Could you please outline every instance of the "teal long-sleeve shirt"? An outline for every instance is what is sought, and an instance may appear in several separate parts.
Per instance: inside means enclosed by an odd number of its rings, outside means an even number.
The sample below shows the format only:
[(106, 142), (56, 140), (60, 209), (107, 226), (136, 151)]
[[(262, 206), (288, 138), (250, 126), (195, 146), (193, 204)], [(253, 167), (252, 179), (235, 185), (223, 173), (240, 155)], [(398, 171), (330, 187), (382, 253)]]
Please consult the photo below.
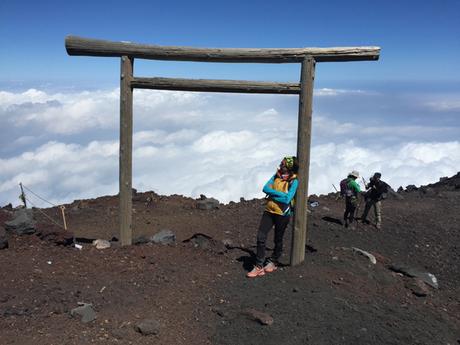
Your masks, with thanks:
[(271, 188), (271, 186), (274, 182), (276, 175), (273, 175), (269, 181), (265, 184), (263, 188), (263, 192), (273, 199), (274, 201), (286, 204), (289, 204), (294, 197), (298, 186), (298, 182), (297, 179), (294, 179), (291, 184), (287, 193), (275, 190), (276, 189)]

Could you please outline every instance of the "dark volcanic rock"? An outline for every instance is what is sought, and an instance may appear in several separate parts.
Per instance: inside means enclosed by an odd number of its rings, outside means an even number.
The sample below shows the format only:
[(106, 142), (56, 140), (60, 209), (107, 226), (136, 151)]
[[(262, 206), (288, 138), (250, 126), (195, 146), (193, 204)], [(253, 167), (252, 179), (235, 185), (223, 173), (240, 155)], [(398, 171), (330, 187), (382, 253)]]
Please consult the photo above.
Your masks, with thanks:
[(35, 232), (35, 222), (33, 216), (33, 209), (28, 209), (23, 208), (15, 211), (12, 220), (5, 222), (5, 230), (13, 232), (18, 235), (31, 234)]
[(154, 335), (158, 334), (160, 329), (160, 325), (159, 322), (153, 319), (146, 319), (144, 320), (143, 320), (135, 326), (135, 330), (143, 335)]
[(80, 317), (80, 319), (83, 323), (87, 323), (92, 321), (96, 319), (96, 314), (91, 304), (83, 303), (82, 304), (82, 305), (78, 307), (71, 310), (71, 316), (76, 317)]
[(199, 200), (195, 203), (197, 204), (197, 208), (203, 210), (207, 210), (218, 209), (219, 207), (219, 201), (213, 198), (206, 198), (204, 199)]
[(176, 238), (175, 233), (168, 229), (164, 229), (157, 233), (149, 239), (153, 242), (166, 245), (175, 243)]

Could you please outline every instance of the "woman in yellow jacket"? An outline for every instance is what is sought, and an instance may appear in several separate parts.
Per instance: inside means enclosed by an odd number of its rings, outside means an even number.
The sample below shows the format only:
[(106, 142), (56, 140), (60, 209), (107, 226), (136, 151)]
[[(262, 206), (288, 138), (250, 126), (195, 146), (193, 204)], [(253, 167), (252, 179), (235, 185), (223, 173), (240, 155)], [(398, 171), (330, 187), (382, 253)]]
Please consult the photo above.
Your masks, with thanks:
[[(288, 156), (283, 159), (277, 171), (264, 186), (263, 191), (267, 196), (268, 201), (260, 222), (257, 237), (257, 246), (256, 263), (253, 269), (247, 273), (247, 277), (252, 278), (272, 272), (277, 269), (278, 260), (282, 254), (284, 233), (289, 223), (292, 212), (292, 205), (298, 184), (297, 178), (298, 162), (296, 156)], [(266, 260), (265, 257), (267, 235), (274, 226), (274, 250), (271, 257)]]

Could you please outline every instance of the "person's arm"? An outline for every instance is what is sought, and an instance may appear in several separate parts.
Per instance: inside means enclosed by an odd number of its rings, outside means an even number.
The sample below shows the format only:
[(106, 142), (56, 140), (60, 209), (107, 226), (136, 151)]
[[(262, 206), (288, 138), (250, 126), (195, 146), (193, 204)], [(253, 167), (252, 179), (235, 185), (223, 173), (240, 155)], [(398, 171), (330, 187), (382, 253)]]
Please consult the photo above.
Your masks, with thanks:
[(279, 192), (280, 193), (284, 195), (280, 196), (274, 196), (273, 199), (274, 200), (281, 203), (288, 204), (289, 204), (294, 197), (295, 196), (298, 185), (298, 180), (296, 179), (294, 179), (291, 184), (287, 193)]
[(274, 198), (275, 197), (283, 197), (288, 193), (286, 193), (279, 191), (276, 190), (272, 188), (273, 182), (274, 184), (275, 175), (273, 175), (271, 179), (265, 184), (263, 188), (263, 192), (269, 196)]

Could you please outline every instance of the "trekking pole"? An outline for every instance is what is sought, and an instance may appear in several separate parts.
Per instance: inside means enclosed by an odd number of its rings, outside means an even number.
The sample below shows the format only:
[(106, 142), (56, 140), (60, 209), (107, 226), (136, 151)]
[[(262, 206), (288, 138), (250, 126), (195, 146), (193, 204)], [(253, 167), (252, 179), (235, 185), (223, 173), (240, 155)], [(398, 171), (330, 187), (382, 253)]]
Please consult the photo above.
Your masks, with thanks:
[(339, 192), (335, 186), (336, 185), (332, 184), (333, 188), (335, 189), (336, 193), (339, 193), (337, 197), (335, 199), (336, 201), (341, 197)]

